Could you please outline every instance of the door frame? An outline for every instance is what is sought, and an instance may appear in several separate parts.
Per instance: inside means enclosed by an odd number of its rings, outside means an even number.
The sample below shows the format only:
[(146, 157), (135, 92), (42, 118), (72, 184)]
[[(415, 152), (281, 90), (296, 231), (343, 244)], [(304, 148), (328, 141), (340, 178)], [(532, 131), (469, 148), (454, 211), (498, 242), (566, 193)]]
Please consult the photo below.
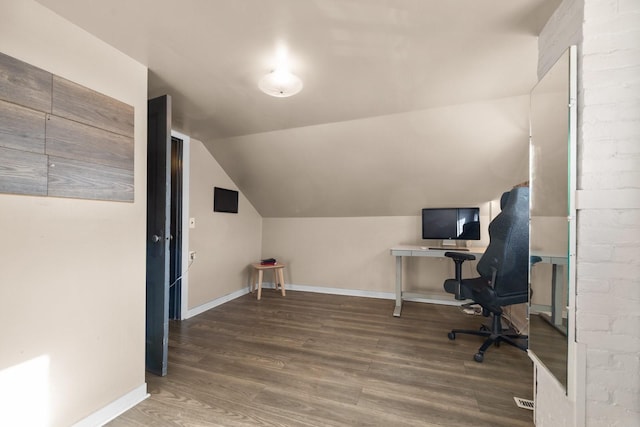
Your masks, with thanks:
[(189, 279), (188, 275), (189, 265), (189, 236), (190, 232), (189, 223), (189, 187), (190, 165), (190, 137), (182, 133), (171, 129), (171, 137), (182, 140), (182, 198), (182, 248), (181, 259), (182, 263), (181, 268), (182, 275), (181, 282), (181, 300), (180, 319), (183, 320), (187, 318), (188, 310), (188, 285)]

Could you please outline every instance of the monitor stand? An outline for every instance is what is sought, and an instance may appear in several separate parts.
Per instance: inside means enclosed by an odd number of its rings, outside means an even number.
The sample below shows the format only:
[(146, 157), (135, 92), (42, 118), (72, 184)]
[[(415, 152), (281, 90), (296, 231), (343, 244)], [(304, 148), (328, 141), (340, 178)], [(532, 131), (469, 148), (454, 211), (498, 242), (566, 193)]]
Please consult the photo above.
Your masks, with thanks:
[(460, 240), (443, 240), (440, 247), (429, 247), (428, 250), (436, 250), (453, 251), (451, 252), (460, 251), (470, 251), (466, 246), (466, 241)]

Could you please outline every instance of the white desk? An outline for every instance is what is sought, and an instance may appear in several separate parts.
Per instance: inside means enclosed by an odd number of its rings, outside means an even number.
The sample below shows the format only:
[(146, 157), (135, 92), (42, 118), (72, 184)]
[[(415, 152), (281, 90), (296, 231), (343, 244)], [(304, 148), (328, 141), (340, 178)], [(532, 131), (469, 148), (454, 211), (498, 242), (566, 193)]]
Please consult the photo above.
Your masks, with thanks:
[[(455, 252), (457, 248), (453, 247), (445, 250), (431, 250), (426, 247), (405, 245), (392, 247), (390, 251), (392, 256), (396, 256), (396, 302), (393, 316), (400, 317), (403, 299), (416, 298), (426, 298), (435, 303), (445, 303), (441, 295), (433, 295), (417, 293), (402, 292), (402, 267), (403, 257), (430, 257), (443, 258), (445, 252)], [(482, 247), (472, 247), (463, 253), (474, 254), (478, 259), (484, 252), (486, 248)], [(450, 303), (454, 301), (452, 296), (446, 301)]]

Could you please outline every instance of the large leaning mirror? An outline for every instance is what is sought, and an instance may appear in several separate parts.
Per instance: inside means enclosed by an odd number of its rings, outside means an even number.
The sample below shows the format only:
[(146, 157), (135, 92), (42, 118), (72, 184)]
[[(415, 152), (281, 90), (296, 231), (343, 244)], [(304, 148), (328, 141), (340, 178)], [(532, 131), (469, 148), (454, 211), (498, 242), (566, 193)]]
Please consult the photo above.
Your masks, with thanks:
[(532, 262), (530, 271), (529, 350), (557, 379), (567, 389), (567, 361), (568, 347), (570, 282), (569, 277), (571, 257), (570, 245), (572, 229), (571, 223), (573, 206), (571, 189), (575, 186), (574, 166), (574, 153), (575, 123), (571, 118), (575, 108), (573, 97), (576, 76), (571, 61), (571, 49), (562, 55), (531, 92), (530, 122), (531, 126), (530, 159), (530, 250)]

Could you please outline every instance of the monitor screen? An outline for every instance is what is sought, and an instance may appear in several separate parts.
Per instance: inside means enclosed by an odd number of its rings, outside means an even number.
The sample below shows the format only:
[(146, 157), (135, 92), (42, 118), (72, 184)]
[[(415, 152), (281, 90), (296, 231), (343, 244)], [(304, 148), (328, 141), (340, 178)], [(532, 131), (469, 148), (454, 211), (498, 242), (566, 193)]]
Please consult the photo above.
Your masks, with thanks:
[(474, 207), (472, 208), (426, 208), (422, 210), (422, 239), (428, 239), (457, 240), (480, 240), (480, 229), (479, 208)]
[(214, 212), (238, 213), (238, 191), (214, 187)]

